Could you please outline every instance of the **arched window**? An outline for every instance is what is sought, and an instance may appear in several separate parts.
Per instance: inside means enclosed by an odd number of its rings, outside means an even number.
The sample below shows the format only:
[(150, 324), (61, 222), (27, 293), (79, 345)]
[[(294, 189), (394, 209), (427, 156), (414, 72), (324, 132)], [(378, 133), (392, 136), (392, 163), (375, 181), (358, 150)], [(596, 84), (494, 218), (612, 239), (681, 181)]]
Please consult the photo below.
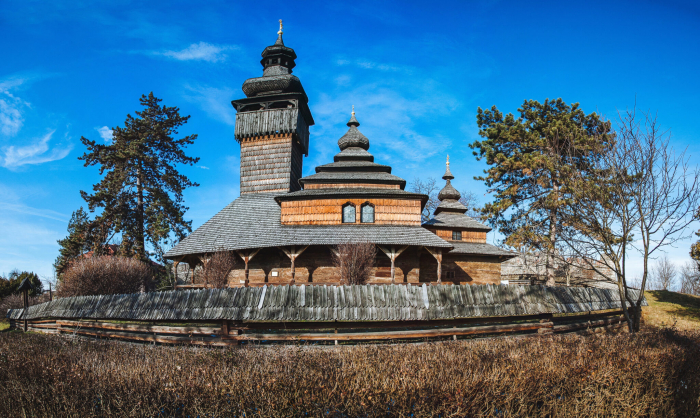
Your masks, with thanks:
[(371, 204), (367, 202), (368, 203), (364, 203), (361, 207), (361, 222), (364, 223), (374, 223), (375, 221), (374, 206)]
[(342, 208), (342, 222), (345, 223), (355, 223), (356, 221), (356, 210), (355, 206), (351, 203), (346, 203)]

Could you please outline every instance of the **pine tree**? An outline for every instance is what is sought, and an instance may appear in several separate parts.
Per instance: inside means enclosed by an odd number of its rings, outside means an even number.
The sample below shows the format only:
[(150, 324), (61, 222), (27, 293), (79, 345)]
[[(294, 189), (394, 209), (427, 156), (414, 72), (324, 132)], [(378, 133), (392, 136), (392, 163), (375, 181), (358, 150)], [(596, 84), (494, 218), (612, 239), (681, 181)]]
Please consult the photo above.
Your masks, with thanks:
[(82, 254), (88, 251), (91, 247), (92, 239), (90, 235), (91, 229), (91, 224), (88, 213), (81, 206), (78, 210), (73, 212), (68, 225), (68, 237), (57, 241), (60, 247), (58, 256), (54, 264), (54, 268), (59, 279), (71, 261)]
[(138, 258), (145, 261), (148, 257), (146, 249), (146, 241), (152, 246), (154, 253), (162, 259), (164, 245), (168, 244), (172, 238), (183, 239), (191, 229), (191, 221), (185, 221), (183, 217), (188, 208), (183, 205), (183, 191), (188, 187), (199, 186), (177, 171), (176, 164), (195, 165), (200, 159), (186, 156), (183, 149), (193, 143), (198, 135), (189, 135), (176, 140), (173, 136), (178, 134), (178, 128), (187, 123), (190, 116), (180, 116), (178, 108), (158, 105), (162, 100), (155, 97), (152, 92), (147, 96), (143, 94), (139, 101), (145, 109), (136, 112), (136, 118), (128, 114), (123, 127), (113, 128), (113, 141), (104, 145), (81, 136), (81, 141), (89, 150), (79, 158), (85, 162), (85, 166), (99, 166), (103, 179), (93, 186), (93, 195), (81, 190), (82, 196), (91, 211), (102, 210), (93, 222), (108, 239), (115, 234), (121, 234), (120, 255)]
[(477, 121), (483, 141), (476, 141), (470, 145), (479, 160), (484, 159), (490, 167), (484, 171), (486, 175), (474, 178), (483, 181), (495, 195), (494, 201), (485, 205), (482, 211), (492, 225), (505, 235), (505, 243), (510, 246), (545, 252), (547, 256), (547, 285), (554, 285), (554, 274), (551, 259), (558, 251), (558, 235), (566, 221), (564, 214), (571, 213), (567, 198), (571, 170), (587, 171), (591, 169), (591, 160), (599, 157), (610, 145), (614, 139), (609, 121), (605, 121), (595, 113), (587, 115), (580, 109), (578, 103), (569, 106), (561, 99), (547, 100), (542, 104), (533, 100), (525, 101), (518, 111), (520, 115), (517, 119), (513, 114), (503, 115), (494, 105), (489, 111), (478, 108)]

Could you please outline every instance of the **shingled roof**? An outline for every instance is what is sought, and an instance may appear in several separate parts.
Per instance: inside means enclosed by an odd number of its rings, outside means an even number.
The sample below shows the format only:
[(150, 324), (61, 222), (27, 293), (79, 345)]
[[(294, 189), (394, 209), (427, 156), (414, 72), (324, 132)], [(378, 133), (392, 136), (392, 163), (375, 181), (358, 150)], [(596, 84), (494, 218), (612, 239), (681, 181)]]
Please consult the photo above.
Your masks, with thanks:
[(464, 214), (449, 212), (440, 212), (422, 226), (427, 226), (451, 228), (461, 228), (475, 230), (491, 231), (491, 228), (472, 218)]
[(224, 250), (235, 250), (297, 245), (334, 245), (350, 242), (367, 241), (381, 245), (412, 245), (445, 248), (453, 246), (422, 227), (366, 224), (314, 226), (309, 225), (295, 226), (281, 224), (281, 210), (279, 204), (275, 201), (275, 197), (284, 195), (268, 193), (242, 195), (227, 206), (165, 254), (166, 259), (189, 254), (199, 254)]
[(450, 243), (455, 247), (448, 254), (458, 254), (481, 255), (491, 255), (504, 256), (510, 258), (518, 257), (518, 253), (507, 251), (490, 244), (486, 243), (455, 242), (454, 242)]
[[(26, 319), (55, 318), (108, 319), (119, 320), (227, 320), (250, 321), (341, 321), (434, 320), (459, 318), (571, 313), (621, 308), (621, 304), (618, 291), (609, 289), (531, 286), (477, 285), (423, 286), (382, 285), (324, 286), (293, 285), (201, 290), (156, 292), (140, 294), (67, 297), (29, 307)], [(23, 309), (8, 310), (8, 317), (15, 320), (22, 318)], [(639, 291), (630, 289), (631, 296), (636, 299)]]

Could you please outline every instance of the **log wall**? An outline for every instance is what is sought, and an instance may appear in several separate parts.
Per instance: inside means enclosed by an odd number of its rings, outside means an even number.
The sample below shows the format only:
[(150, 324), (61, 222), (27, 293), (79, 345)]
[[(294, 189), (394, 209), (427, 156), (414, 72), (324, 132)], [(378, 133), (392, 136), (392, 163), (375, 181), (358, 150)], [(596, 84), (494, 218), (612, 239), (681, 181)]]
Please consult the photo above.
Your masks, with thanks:
[[(311, 246), (302, 253), (295, 261), (295, 283), (300, 284), (304, 283), (325, 284), (339, 284), (339, 274), (337, 268), (333, 265), (330, 248), (323, 246)], [(278, 248), (267, 248), (260, 251), (249, 263), (249, 278), (251, 286), (266, 284), (289, 284), (292, 280), (290, 259)], [(395, 266), (395, 283), (419, 283), (420, 265), (417, 248), (409, 248), (396, 259)], [(389, 258), (378, 250), (375, 259), (375, 264), (368, 284), (391, 284), (391, 264)], [(245, 282), (245, 273), (244, 266), (241, 262), (238, 267), (229, 274), (229, 287), (242, 287)]]
[[(448, 254), (443, 255), (442, 270), (442, 282), (447, 283), (477, 285), (475, 284), (500, 284), (501, 262), (497, 257), (488, 257), (460, 254)], [(420, 282), (437, 282), (437, 262), (433, 256), (423, 253), (420, 258)], [(448, 278), (448, 272), (454, 273), (454, 278)]]
[(421, 226), (421, 202), (418, 198), (414, 200), (394, 199), (371, 199), (318, 199), (298, 201), (282, 201), (281, 206), (281, 224), (286, 225), (337, 225), (342, 224), (342, 207), (347, 203), (353, 203), (356, 208), (356, 223), (360, 223), (361, 218), (360, 209), (362, 204), (369, 202), (375, 206), (375, 224)]

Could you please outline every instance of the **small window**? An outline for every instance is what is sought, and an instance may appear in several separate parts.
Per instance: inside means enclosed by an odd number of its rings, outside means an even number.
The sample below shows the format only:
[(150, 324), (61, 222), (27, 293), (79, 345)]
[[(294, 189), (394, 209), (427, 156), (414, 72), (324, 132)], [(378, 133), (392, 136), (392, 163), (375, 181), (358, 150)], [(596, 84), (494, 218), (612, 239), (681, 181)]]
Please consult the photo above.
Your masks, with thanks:
[(446, 278), (449, 279), (454, 279), (455, 277), (455, 272), (453, 271), (450, 271), (446, 272)]
[(372, 204), (368, 203), (364, 203), (361, 207), (361, 222), (364, 223), (373, 223), (375, 222), (374, 211), (374, 207)]
[(452, 234), (452, 240), (456, 240), (461, 241), (462, 239), (462, 232), (460, 231), (453, 231)]
[(345, 223), (355, 223), (356, 221), (356, 209), (354, 205), (349, 203), (349, 204), (344, 205), (342, 209), (342, 222)]

